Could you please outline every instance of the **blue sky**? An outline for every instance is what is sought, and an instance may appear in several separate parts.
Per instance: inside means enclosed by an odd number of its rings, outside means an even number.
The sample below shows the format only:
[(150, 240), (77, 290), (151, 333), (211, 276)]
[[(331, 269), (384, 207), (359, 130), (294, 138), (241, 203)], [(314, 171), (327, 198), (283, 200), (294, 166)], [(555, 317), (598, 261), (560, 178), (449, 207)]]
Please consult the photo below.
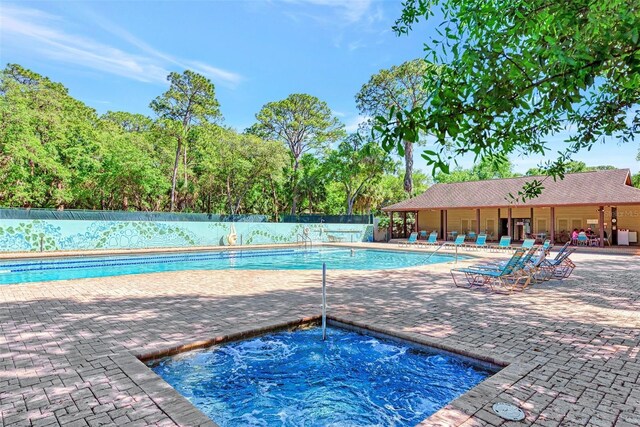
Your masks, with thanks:
[[(3, 0), (0, 4), (0, 62), (20, 64), (67, 86), (71, 94), (102, 113), (113, 109), (152, 115), (148, 105), (151, 100), (166, 90), (166, 75), (171, 71), (181, 71), (188, 68), (206, 75), (214, 82), (226, 124), (241, 130), (253, 124), (255, 114), (265, 103), (285, 98), (292, 93), (309, 93), (327, 102), (349, 130), (354, 130), (360, 120), (353, 98), (362, 85), (377, 71), (422, 55), (422, 45), (431, 31), (423, 24), (408, 36), (397, 37), (390, 29), (401, 10), (400, 1), (351, 0), (153, 1), (26, 1), (14, 2)], [(635, 160), (639, 144), (618, 145), (609, 143), (575, 157), (591, 165), (608, 164), (638, 171), (640, 163)], [(539, 163), (542, 158), (513, 158), (517, 171), (523, 172)], [(554, 152), (562, 148), (562, 135), (550, 138), (550, 146)], [(416, 166), (425, 167), (417, 149)], [(472, 159), (461, 159), (461, 164), (468, 168)]]

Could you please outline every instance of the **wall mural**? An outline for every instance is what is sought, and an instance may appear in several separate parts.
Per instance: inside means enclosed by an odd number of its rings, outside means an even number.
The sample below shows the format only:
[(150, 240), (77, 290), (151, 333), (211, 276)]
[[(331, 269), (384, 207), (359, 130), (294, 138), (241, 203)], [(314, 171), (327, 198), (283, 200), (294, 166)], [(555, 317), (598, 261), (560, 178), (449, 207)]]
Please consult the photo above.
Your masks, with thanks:
[(300, 242), (308, 238), (315, 242), (350, 242), (371, 241), (373, 237), (373, 226), (360, 224), (318, 224), (247, 222), (230, 223), (226, 222), (160, 222), (138, 221), (92, 221), (70, 220), (4, 220), (0, 221), (0, 251), (39, 251), (146, 248), (241, 245), (253, 245)]

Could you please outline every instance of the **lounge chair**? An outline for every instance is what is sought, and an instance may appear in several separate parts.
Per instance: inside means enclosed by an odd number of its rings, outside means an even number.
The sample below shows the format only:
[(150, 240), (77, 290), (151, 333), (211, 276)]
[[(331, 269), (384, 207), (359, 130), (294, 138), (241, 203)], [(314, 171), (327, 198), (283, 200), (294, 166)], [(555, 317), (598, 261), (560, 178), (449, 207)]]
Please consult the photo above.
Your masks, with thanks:
[(509, 250), (513, 249), (511, 246), (511, 237), (509, 236), (502, 236), (497, 246), (495, 245), (489, 246), (489, 249), (492, 250), (498, 251), (503, 250)]
[(408, 246), (415, 245), (419, 242), (417, 240), (418, 236), (418, 232), (412, 232), (408, 238), (409, 239), (398, 242), (399, 247), (400, 246)]
[(435, 231), (434, 231), (430, 233), (427, 240), (419, 242), (420, 245), (425, 245), (427, 246), (436, 245), (438, 244), (437, 239), (437, 234), (439, 234)]
[[(514, 286), (514, 282), (517, 278), (514, 274), (514, 270), (518, 269), (519, 264), (525, 252), (525, 249), (517, 248), (510, 260), (500, 269), (488, 268), (475, 268), (471, 267), (467, 268), (453, 269), (450, 272), (453, 280), (456, 287), (465, 287), (484, 286), (488, 285), (494, 292), (498, 286), (504, 289), (513, 290)], [(460, 273), (464, 274), (466, 284), (458, 283), (455, 273)]]
[[(500, 270), (510, 261), (501, 261), (499, 262), (495, 262), (473, 265), (468, 268), (481, 269), (485, 269)], [(538, 248), (529, 248), (522, 257), (519, 261), (516, 268), (522, 268), (528, 264), (538, 250)]]
[(422, 240), (426, 240), (427, 238), (427, 234), (426, 230), (421, 230), (419, 233), (419, 240), (422, 239)]
[(542, 246), (542, 248), (545, 252), (546, 255), (549, 255), (550, 250), (552, 247), (551, 242), (548, 238), (547, 240), (545, 240)]
[(486, 248), (488, 247), (486, 242), (487, 238), (487, 234), (479, 234), (474, 242), (469, 243), (465, 245), (466, 248), (471, 249), (475, 249)]
[(576, 266), (570, 259), (569, 256), (577, 249), (571, 248), (559, 253), (553, 260), (547, 259), (544, 264), (544, 267), (546, 267), (554, 278), (561, 279), (568, 278)]
[(444, 242), (441, 246), (441, 247), (448, 246), (460, 247), (464, 245), (466, 237), (466, 235), (465, 234), (461, 234), (456, 236), (456, 239), (452, 242)]
[(535, 243), (535, 239), (525, 239), (523, 242), (521, 247), (524, 249), (529, 249), (533, 247)]
[[(511, 276), (505, 279), (511, 290), (524, 290), (533, 282), (537, 282), (550, 279), (549, 271), (544, 266), (546, 259), (546, 252), (541, 246), (528, 249), (524, 256), (520, 260), (514, 268)], [(497, 270), (504, 268), (505, 262), (492, 266), (486, 265), (477, 267), (484, 268), (493, 268)], [(533, 257), (536, 253), (540, 254), (536, 257)]]

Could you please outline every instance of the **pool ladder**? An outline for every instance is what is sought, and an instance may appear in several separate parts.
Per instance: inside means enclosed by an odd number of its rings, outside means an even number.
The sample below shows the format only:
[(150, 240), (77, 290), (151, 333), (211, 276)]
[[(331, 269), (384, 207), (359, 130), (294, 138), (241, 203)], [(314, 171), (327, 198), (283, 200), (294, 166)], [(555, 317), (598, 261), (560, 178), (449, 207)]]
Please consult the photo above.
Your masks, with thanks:
[(298, 238), (298, 242), (300, 245), (301, 241), (304, 245), (304, 248), (307, 249), (312, 249), (312, 242), (311, 238), (307, 235), (300, 233), (299, 232), (297, 236)]

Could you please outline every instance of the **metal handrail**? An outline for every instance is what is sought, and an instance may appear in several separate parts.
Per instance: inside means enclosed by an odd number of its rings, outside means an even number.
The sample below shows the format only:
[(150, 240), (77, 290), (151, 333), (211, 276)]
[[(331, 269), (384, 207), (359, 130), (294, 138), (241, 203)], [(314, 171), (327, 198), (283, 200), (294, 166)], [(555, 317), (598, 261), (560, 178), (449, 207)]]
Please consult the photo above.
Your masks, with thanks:
[[(445, 246), (447, 245), (447, 242), (444, 242), (433, 252), (425, 259), (428, 260), (437, 252)], [(455, 261), (457, 264), (458, 258), (458, 245), (454, 245), (455, 247)]]
[(307, 244), (308, 244), (310, 249), (314, 248), (313, 247), (311, 238), (307, 235), (303, 235), (305, 234), (298, 233), (297, 235), (298, 239), (298, 243), (300, 243), (302, 241), (304, 244), (305, 249), (307, 249)]

